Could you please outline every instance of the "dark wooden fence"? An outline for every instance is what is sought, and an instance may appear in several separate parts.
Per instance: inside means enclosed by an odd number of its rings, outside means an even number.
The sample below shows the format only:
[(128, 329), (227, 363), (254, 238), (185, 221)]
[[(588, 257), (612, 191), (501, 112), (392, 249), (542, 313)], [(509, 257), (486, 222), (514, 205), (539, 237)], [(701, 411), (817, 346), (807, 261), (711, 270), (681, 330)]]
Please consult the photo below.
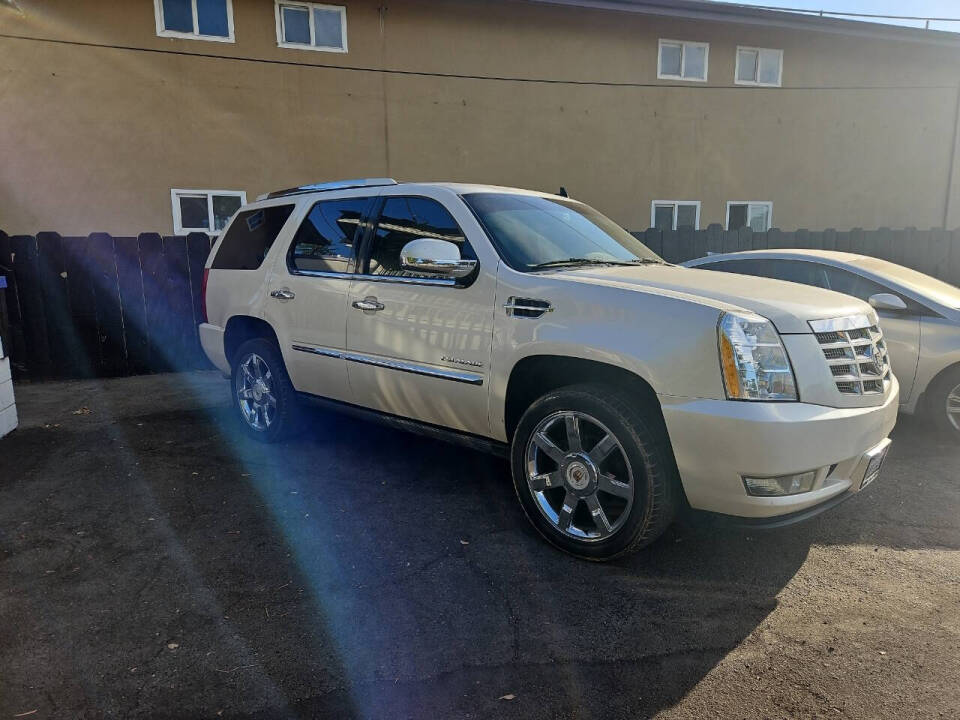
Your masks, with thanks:
[(826, 230), (820, 231), (798, 230), (789, 232), (773, 229), (763, 232), (754, 232), (748, 228), (727, 232), (717, 223), (704, 230), (687, 230), (665, 231), (651, 229), (633, 234), (667, 261), (677, 263), (711, 254), (761, 249), (800, 248), (843, 251), (877, 257), (915, 269), (951, 283), (960, 286), (960, 230), (918, 230), (914, 228), (895, 230), (885, 228), (869, 231), (856, 228), (848, 231)]
[[(206, 234), (194, 233), (184, 237), (144, 233), (136, 237), (114, 237), (101, 233), (83, 237), (62, 237), (55, 233), (8, 236), (0, 230), (0, 273), (8, 287), (0, 290), (0, 333), (19, 379), (74, 378), (185, 370), (209, 367), (199, 345), (197, 328), (202, 316), (201, 295), (202, 270), (212, 242)], [(893, 230), (807, 231), (725, 231), (717, 224), (704, 230), (648, 231), (633, 233), (667, 261), (676, 263), (713, 253), (753, 249), (804, 248), (839, 250), (881, 257), (960, 285), (960, 230)]]
[(62, 237), (56, 233), (8, 236), (0, 230), (0, 274), (6, 278), (6, 322), (0, 321), (15, 373), (21, 379), (76, 378), (184, 370), (210, 367), (199, 345), (197, 326), (201, 319), (201, 288), (203, 268), (211, 246), (211, 238), (202, 233), (167, 237), (147, 232), (135, 237), (114, 237), (100, 232), (84, 237)]

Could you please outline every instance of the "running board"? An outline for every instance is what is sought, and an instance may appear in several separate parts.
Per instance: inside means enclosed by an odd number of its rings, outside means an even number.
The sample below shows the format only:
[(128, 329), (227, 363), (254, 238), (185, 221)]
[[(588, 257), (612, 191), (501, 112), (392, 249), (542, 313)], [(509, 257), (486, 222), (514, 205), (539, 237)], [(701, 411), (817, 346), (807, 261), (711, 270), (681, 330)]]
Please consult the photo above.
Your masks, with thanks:
[(461, 432), (422, 422), (306, 393), (301, 392), (297, 395), (307, 403), (323, 409), (345, 414), (359, 419), (376, 423), (430, 438), (458, 445), (507, 459), (509, 455), (509, 444), (469, 433)]

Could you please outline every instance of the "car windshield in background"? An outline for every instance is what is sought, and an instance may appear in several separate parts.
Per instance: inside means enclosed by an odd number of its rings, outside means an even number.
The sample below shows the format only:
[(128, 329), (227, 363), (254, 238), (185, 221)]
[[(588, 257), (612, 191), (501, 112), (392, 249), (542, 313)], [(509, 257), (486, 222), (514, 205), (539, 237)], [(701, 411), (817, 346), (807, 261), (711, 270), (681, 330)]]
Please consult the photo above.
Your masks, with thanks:
[(606, 265), (662, 263), (662, 259), (622, 228), (592, 208), (576, 201), (514, 193), (473, 193), (462, 196), (479, 218), (502, 257), (512, 269), (524, 272), (554, 268), (593, 265)]
[(956, 309), (960, 309), (960, 288), (918, 271), (877, 258), (863, 257), (857, 260), (856, 264), (867, 270), (878, 274), (891, 281), (898, 283), (908, 290), (915, 292), (945, 307)]

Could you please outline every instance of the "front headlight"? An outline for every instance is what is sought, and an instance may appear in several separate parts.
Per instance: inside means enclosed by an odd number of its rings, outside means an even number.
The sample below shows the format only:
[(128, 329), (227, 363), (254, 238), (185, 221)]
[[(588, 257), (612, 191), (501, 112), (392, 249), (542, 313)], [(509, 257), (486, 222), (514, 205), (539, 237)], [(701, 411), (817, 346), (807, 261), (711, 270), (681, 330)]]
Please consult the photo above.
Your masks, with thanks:
[(718, 324), (720, 361), (727, 399), (773, 401), (798, 400), (794, 376), (786, 351), (773, 324), (765, 318), (751, 313), (723, 313)]

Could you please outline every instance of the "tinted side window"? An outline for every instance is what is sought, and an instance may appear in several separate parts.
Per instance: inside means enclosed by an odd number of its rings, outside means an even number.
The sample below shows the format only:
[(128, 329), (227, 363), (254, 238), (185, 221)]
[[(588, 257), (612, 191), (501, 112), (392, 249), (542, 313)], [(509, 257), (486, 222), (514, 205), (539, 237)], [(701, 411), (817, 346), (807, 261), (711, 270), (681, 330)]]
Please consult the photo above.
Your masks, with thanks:
[(432, 238), (444, 240), (458, 244), (463, 259), (476, 259), (476, 255), (459, 226), (446, 208), (435, 200), (421, 197), (390, 197), (385, 202), (375, 230), (366, 270), (367, 274), (412, 277), (423, 277), (423, 274), (401, 269), (400, 252), (406, 243), (419, 238)]
[(762, 260), (732, 260), (705, 264), (698, 266), (701, 268), (739, 274), (758, 276), (762, 277), (767, 276), (768, 270), (766, 266), (768, 261)]
[(238, 269), (253, 270), (259, 268), (280, 231), (292, 212), (294, 205), (280, 205), (239, 212), (225, 235), (212, 265), (212, 269)]
[(834, 291), (853, 296), (865, 301), (871, 296), (875, 294), (889, 292), (889, 290), (881, 285), (859, 275), (838, 268), (827, 266), (822, 266), (828, 282), (825, 286)]
[(784, 260), (772, 260), (771, 265), (771, 277), (797, 283), (824, 288), (828, 286), (823, 266), (813, 262)]
[(349, 198), (343, 199), (320, 201), (315, 204), (296, 232), (288, 257), (288, 264), (291, 270), (335, 272), (348, 272), (353, 255), (355, 240), (364, 210), (370, 198)]

